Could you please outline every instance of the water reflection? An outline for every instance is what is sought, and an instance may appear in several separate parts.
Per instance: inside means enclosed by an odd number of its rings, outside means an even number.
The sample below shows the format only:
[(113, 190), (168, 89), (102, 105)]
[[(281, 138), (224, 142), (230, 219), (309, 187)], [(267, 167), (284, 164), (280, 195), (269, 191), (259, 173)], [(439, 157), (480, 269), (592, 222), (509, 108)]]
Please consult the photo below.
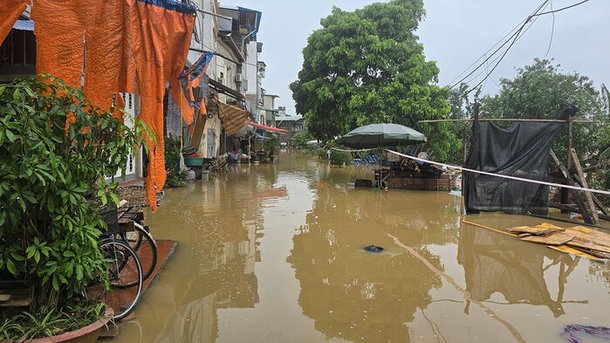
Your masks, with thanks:
[[(556, 318), (566, 313), (563, 307), (565, 288), (569, 276), (580, 261), (577, 257), (547, 249), (541, 249), (530, 244), (520, 242), (516, 243), (514, 238), (483, 230), (468, 228), (460, 229), (460, 237), (458, 249), (458, 261), (464, 268), (466, 288), (473, 300), (482, 301), (490, 299), (493, 294), (497, 292), (503, 295), (509, 305), (516, 303), (547, 306)], [(546, 279), (556, 280), (557, 294), (551, 296)], [(468, 313), (470, 303), (467, 303), (464, 313)]]
[[(461, 199), (439, 192), (386, 191), (353, 189), (353, 180), (373, 176), (367, 168), (334, 168), (303, 155), (281, 154), (278, 165), (233, 165), (228, 173), (213, 181), (188, 184), (185, 188), (168, 191), (159, 213), (146, 215), (155, 237), (179, 240), (178, 248), (146, 293), (137, 309), (136, 319), (122, 329), (118, 342), (365, 342), (452, 341), (460, 342), (525, 340), (535, 342), (555, 341), (566, 322), (599, 326), (607, 322), (608, 294), (608, 264), (593, 264), (541, 247), (473, 227), (462, 227)], [(482, 215), (471, 220), (495, 227), (535, 224), (540, 220), (520, 216)], [(372, 244), (386, 248), (381, 254), (366, 253), (361, 248)]]
[(261, 208), (287, 196), (285, 187), (274, 187), (276, 172), (273, 166), (259, 168), (253, 173), (253, 166), (243, 165), (232, 165), (227, 173), (207, 184), (191, 184), (166, 199), (166, 218), (180, 218), (186, 223), (185, 229), (190, 231), (182, 240), (186, 250), (178, 253), (188, 254), (188, 262), (196, 268), (176, 268), (173, 277), (181, 280), (178, 286), (164, 291), (164, 299), (168, 302), (163, 306), (163, 310), (172, 313), (171, 320), (167, 321), (153, 341), (162, 342), (190, 341), (195, 342), (215, 342), (218, 337), (218, 310), (232, 308), (253, 308), (259, 301), (257, 277), (255, 273), (255, 264), (261, 260), (257, 241), (263, 236)]
[[(295, 269), (301, 288), (299, 302), (304, 314), (315, 320), (315, 328), (329, 338), (339, 338), (351, 341), (376, 342), (404, 342), (409, 340), (409, 329), (406, 323), (412, 322), (416, 308), (425, 308), (431, 301), (430, 290), (441, 286), (441, 278), (410, 254), (394, 247), (384, 232), (408, 232), (407, 241), (418, 246), (416, 250), (438, 269), (443, 270), (439, 257), (430, 253), (424, 244), (445, 244), (457, 240), (456, 227), (459, 223), (459, 214), (450, 198), (446, 206), (436, 206), (440, 211), (438, 216), (432, 217), (424, 215), (430, 209), (431, 199), (416, 201), (418, 196), (407, 192), (388, 192), (373, 190), (357, 190), (346, 186), (350, 176), (351, 170), (333, 170), (330, 174), (324, 175), (321, 181), (311, 184), (318, 191), (313, 210), (307, 216), (307, 222), (293, 238), (294, 246), (288, 260)], [(380, 245), (387, 248), (382, 254), (365, 253), (361, 248), (370, 244)]]

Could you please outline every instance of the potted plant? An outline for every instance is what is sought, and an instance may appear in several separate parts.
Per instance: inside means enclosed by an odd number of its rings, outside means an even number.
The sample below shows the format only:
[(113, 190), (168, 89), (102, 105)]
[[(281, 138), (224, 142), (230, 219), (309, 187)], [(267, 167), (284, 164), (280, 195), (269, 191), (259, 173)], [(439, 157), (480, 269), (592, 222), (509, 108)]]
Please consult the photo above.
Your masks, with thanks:
[(269, 162), (273, 163), (274, 161), (276, 149), (277, 149), (279, 145), (279, 141), (276, 135), (270, 135), (264, 142), (263, 144), (264, 156), (269, 159)]
[[(125, 166), (129, 150), (135, 145), (136, 135), (111, 111), (104, 111), (90, 103), (80, 91), (68, 87), (62, 82), (49, 76), (42, 76), (38, 79), (28, 79), (0, 85), (0, 282), (22, 282), (28, 293), (28, 305), (16, 312), (4, 311), (0, 314), (0, 339), (30, 339), (40, 336), (56, 335), (80, 325), (88, 325), (86, 318), (93, 323), (105, 315), (104, 305), (82, 301), (82, 295), (91, 283), (100, 281), (108, 286), (107, 263), (99, 249), (98, 238), (105, 225), (98, 212), (101, 206), (116, 206), (118, 199), (115, 185), (106, 183), (104, 179), (111, 176)], [(49, 322), (56, 322), (56, 326), (48, 326)]]

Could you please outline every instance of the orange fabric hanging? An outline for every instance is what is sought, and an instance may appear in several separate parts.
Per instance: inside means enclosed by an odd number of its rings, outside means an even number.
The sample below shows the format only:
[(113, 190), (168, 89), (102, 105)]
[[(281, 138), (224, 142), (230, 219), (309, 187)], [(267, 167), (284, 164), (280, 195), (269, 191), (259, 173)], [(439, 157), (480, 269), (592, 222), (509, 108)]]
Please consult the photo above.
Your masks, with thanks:
[(6, 37), (21, 14), (25, 11), (26, 7), (26, 0), (2, 0), (3, 3), (0, 7), (0, 45)]
[[(139, 0), (136, 4), (136, 11), (133, 15), (139, 16), (139, 36), (141, 40), (140, 52), (136, 58), (138, 81), (138, 89), (142, 98), (142, 105), (141, 118), (156, 135), (156, 143), (151, 139), (146, 140), (149, 148), (149, 159), (148, 174), (146, 182), (147, 200), (152, 209), (156, 209), (156, 193), (162, 191), (166, 178), (164, 155), (164, 133), (163, 100), (167, 81), (169, 81), (171, 93), (175, 100), (184, 98), (178, 80), (186, 61), (191, 36), (194, 26), (195, 16), (173, 10), (170, 10)], [(192, 114), (190, 118), (184, 117), (188, 121), (192, 121)]]
[(85, 39), (84, 32), (87, 19), (86, 15), (90, 1), (84, 0), (62, 1), (35, 0), (32, 10), (31, 17), (35, 24), (35, 33), (37, 41), (37, 73), (43, 73), (50, 74), (63, 80), (68, 86), (80, 89), (84, 57)]
[[(113, 95), (123, 92), (135, 93), (136, 85), (142, 101), (140, 117), (156, 137), (145, 137), (149, 152), (148, 173), (146, 183), (148, 203), (152, 210), (156, 210), (156, 193), (162, 190), (165, 182), (163, 97), (169, 81), (171, 95), (181, 103), (185, 102), (178, 80), (186, 61), (194, 24), (194, 7), (171, 0), (110, 0), (93, 2), (86, 0), (58, 1), (45, 0), (35, 0), (32, 14), (38, 46), (37, 72), (51, 74), (62, 79), (70, 86), (80, 88), (82, 74), (84, 70), (84, 93), (96, 105), (106, 110), (110, 108)], [(186, 121), (190, 123), (192, 119), (192, 112), (183, 112)]]
[[(126, 48), (124, 24), (123, 20), (126, 9), (124, 1), (113, 1), (90, 1), (86, 12), (87, 20), (85, 31), (85, 37), (86, 57), (84, 63), (85, 76), (84, 81), (84, 93), (94, 104), (105, 110), (110, 108), (113, 95), (126, 89), (120, 85), (120, 81), (126, 82), (118, 77), (129, 62), (122, 59)], [(121, 99), (120, 95), (115, 98)]]

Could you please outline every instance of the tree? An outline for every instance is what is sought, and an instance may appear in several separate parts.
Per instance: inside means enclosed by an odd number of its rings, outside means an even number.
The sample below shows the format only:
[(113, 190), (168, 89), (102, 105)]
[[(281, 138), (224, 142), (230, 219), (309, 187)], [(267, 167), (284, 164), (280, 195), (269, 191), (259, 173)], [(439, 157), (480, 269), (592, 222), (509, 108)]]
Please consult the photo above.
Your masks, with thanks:
[(313, 32), (308, 39), (308, 45), (303, 49), (304, 62), (297, 80), (290, 85), (298, 112), (303, 114), (308, 122), (308, 129), (316, 138), (327, 141), (356, 127), (372, 123), (389, 122), (407, 125), (426, 133), (438, 159), (444, 159), (450, 147), (456, 145), (456, 138), (446, 125), (419, 125), (418, 120), (446, 118), (451, 110), (447, 102), (448, 90), (437, 85), (438, 68), (434, 62), (426, 61), (422, 46), (414, 32), (424, 14), (423, 2), (419, 0), (396, 0), (386, 3), (374, 3), (352, 13), (334, 7), (331, 15), (321, 21), (322, 28)]
[[(535, 59), (534, 63), (518, 70), (517, 76), (512, 80), (502, 79), (500, 93), (494, 96), (487, 96), (482, 99), (482, 113), (486, 117), (529, 118), (541, 118), (558, 119), (566, 106), (572, 103), (578, 107), (577, 118), (593, 119), (599, 122), (595, 124), (575, 124), (573, 136), (574, 147), (586, 165), (598, 165), (598, 168), (590, 168), (597, 173), (590, 173), (591, 185), (595, 187), (610, 187), (610, 173), (606, 172), (610, 145), (610, 116), (605, 85), (599, 92), (594, 86), (592, 81), (586, 76), (575, 73), (566, 74), (559, 71), (560, 65), (553, 65), (552, 60), (540, 59)], [(553, 149), (562, 161), (567, 160), (566, 139), (566, 130), (562, 130), (556, 139)]]

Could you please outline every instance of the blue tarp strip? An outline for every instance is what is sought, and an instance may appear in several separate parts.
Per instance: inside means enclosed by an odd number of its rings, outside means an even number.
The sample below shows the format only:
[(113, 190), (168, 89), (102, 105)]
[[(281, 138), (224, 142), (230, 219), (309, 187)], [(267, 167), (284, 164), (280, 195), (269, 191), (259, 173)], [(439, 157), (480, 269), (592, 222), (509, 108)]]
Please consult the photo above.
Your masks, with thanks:
[(34, 22), (30, 20), (17, 20), (13, 26), (13, 29), (17, 30), (26, 31), (34, 31)]
[(196, 10), (195, 6), (172, 0), (139, 0), (137, 1), (150, 4), (167, 9), (168, 10), (173, 10), (181, 13), (190, 14), (195, 14)]

